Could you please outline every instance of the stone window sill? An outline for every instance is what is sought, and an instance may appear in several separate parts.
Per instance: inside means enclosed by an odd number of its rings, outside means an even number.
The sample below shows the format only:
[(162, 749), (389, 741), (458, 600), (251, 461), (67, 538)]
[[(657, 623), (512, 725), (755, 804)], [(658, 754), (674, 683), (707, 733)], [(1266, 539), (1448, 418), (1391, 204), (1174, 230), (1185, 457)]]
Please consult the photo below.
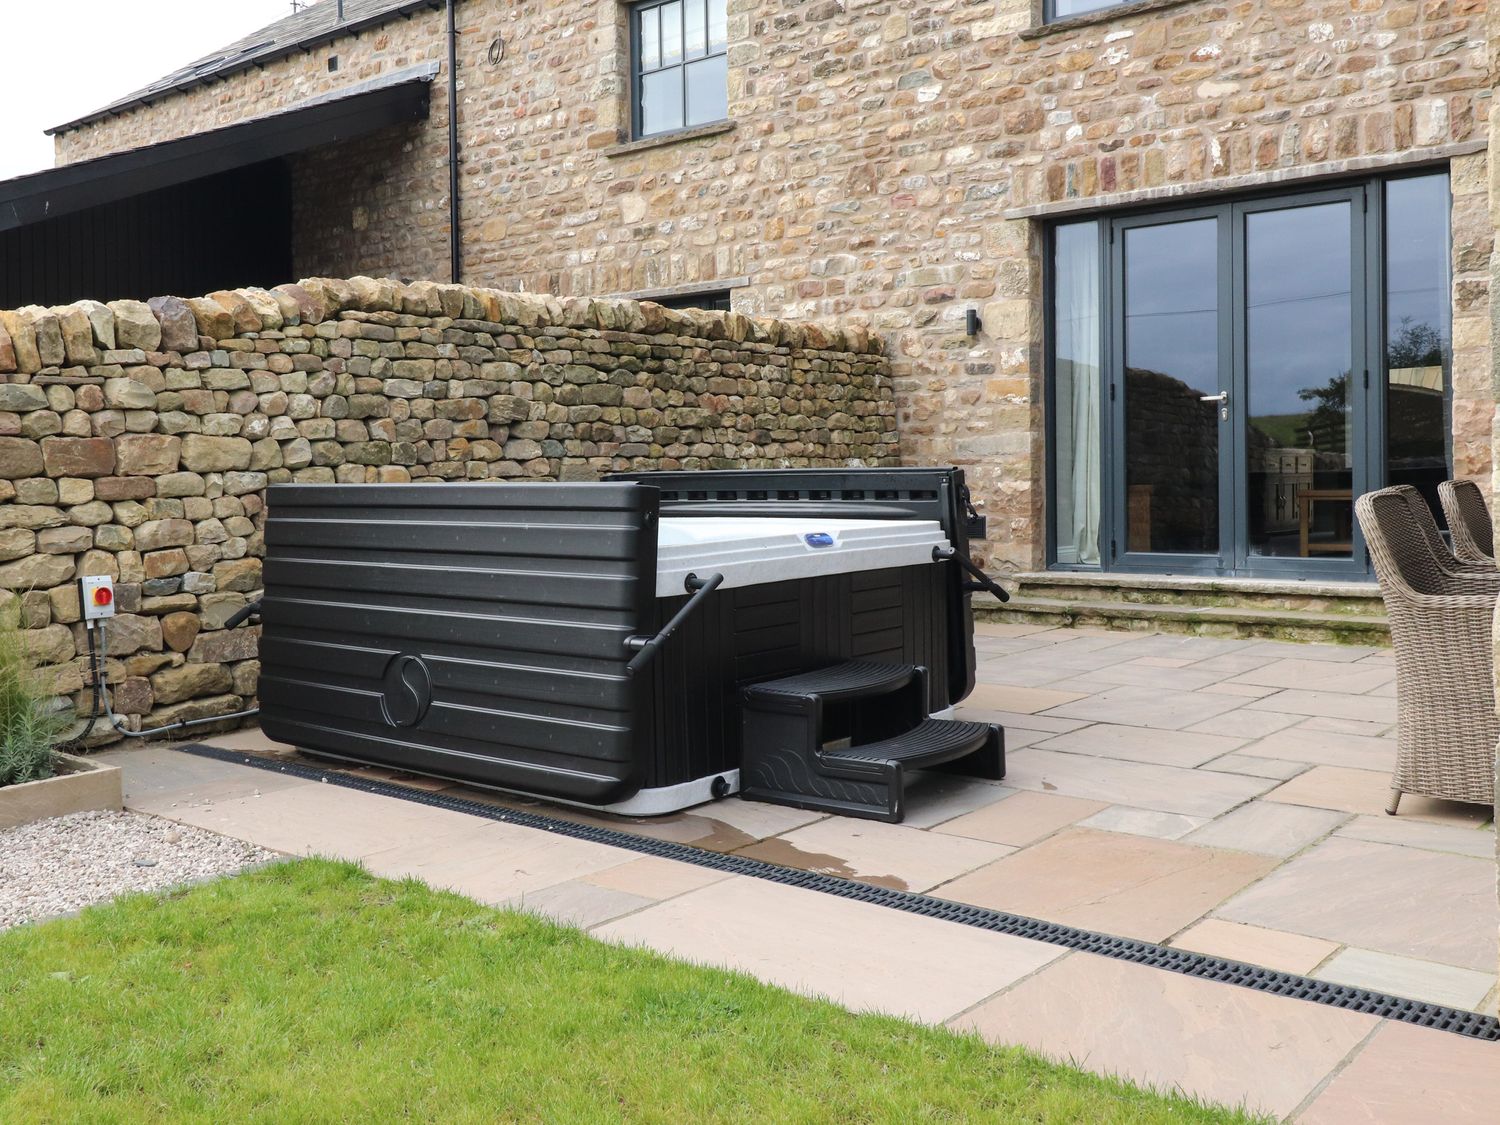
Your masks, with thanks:
[(736, 130), (736, 123), (730, 119), (656, 135), (622, 143), (600, 150), (602, 155), (607, 158), (619, 157), (654, 148), (728, 133)]
[(1028, 40), (1071, 31), (1131, 16), (1182, 6), (1200, 0), (1135, 0), (1129, 3), (1101, 9), (1030, 27), (1019, 32), (1019, 37)]

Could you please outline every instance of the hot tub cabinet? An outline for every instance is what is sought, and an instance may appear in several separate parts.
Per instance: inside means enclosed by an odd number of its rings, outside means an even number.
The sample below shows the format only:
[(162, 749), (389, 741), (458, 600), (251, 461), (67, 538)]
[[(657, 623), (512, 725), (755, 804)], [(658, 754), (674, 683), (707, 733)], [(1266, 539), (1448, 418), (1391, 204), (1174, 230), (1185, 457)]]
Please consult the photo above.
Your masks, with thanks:
[(285, 485), (269, 490), (260, 692), (265, 733), (318, 755), (412, 771), (639, 816), (666, 812), (730, 794), (889, 820), (902, 819), (906, 771), (941, 767), (998, 779), (1004, 771), (1000, 728), (937, 717), (973, 689), (973, 659), (962, 479), (956, 470), (824, 470), (652, 474), (587, 484)]

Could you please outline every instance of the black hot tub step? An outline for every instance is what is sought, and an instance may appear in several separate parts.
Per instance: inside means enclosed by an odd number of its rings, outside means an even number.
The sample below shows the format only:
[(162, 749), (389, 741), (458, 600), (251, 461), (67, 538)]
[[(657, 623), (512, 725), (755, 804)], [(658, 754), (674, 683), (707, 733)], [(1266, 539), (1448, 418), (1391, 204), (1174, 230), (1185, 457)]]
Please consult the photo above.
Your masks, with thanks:
[(996, 734), (996, 728), (984, 723), (928, 718), (910, 731), (876, 743), (822, 751), (821, 756), (825, 765), (878, 771), (898, 762), (903, 769), (928, 769), (980, 751)]
[(824, 812), (898, 823), (904, 817), (905, 783), (908, 769), (934, 769), (989, 780), (1003, 780), (1005, 770), (1003, 729), (992, 725), (928, 718), (903, 734), (858, 746), (824, 750), (807, 747), (798, 740), (805, 731), (748, 724), (741, 771), (741, 797)]
[(750, 702), (782, 702), (816, 697), (827, 702), (845, 701), (880, 695), (899, 690), (910, 684), (920, 671), (914, 666), (862, 661), (851, 661), (814, 671), (751, 685), (745, 688), (745, 699)]

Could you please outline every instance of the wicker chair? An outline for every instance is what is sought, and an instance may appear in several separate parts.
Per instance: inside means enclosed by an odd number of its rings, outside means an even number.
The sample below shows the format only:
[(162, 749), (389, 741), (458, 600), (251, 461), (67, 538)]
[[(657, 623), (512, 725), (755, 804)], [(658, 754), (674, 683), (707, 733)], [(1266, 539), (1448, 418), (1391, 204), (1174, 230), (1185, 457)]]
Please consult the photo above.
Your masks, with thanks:
[(1437, 553), (1406, 488), (1388, 488), (1362, 496), (1356, 503), (1356, 513), (1374, 564), (1390, 623), (1396, 660), (1398, 712), (1398, 752), (1387, 813), (1395, 814), (1403, 793), (1490, 805), (1494, 800), (1494, 761), (1500, 730), (1493, 680), (1493, 624), (1500, 595), (1500, 571), (1453, 573)]
[(1443, 482), (1439, 486), (1439, 498), (1452, 535), (1455, 552), (1460, 559), (1473, 563), (1495, 565), (1493, 525), (1488, 507), (1480, 489), (1473, 481), (1460, 479)]
[(1442, 571), (1453, 576), (1475, 575), (1482, 576), (1492, 575), (1497, 572), (1493, 561), (1481, 562), (1462, 559), (1450, 549), (1437, 524), (1429, 505), (1418, 489), (1409, 485), (1390, 486), (1386, 491), (1399, 496), (1408, 504), (1421, 536)]

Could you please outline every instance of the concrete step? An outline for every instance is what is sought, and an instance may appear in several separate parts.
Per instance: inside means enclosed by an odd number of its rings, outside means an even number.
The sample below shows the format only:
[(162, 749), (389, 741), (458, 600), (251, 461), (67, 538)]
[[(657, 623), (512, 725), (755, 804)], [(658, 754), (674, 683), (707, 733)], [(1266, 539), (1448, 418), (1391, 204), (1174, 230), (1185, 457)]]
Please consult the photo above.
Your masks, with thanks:
[(1300, 642), (1390, 646), (1389, 622), (1383, 615), (1241, 606), (1163, 604), (1138, 601), (1108, 601), (1095, 598), (1050, 598), (1018, 595), (1005, 605), (992, 598), (976, 596), (973, 602), (976, 619), (982, 620), (1070, 627), (1083, 625), (1142, 632), (1165, 632), (1192, 635), (1250, 638)]
[(1120, 603), (1181, 607), (1264, 610), (1384, 618), (1384, 610), (1377, 584), (1348, 582), (1277, 581), (1188, 576), (1097, 574), (1073, 572), (1034, 572), (1017, 575), (1019, 598), (1050, 601)]

